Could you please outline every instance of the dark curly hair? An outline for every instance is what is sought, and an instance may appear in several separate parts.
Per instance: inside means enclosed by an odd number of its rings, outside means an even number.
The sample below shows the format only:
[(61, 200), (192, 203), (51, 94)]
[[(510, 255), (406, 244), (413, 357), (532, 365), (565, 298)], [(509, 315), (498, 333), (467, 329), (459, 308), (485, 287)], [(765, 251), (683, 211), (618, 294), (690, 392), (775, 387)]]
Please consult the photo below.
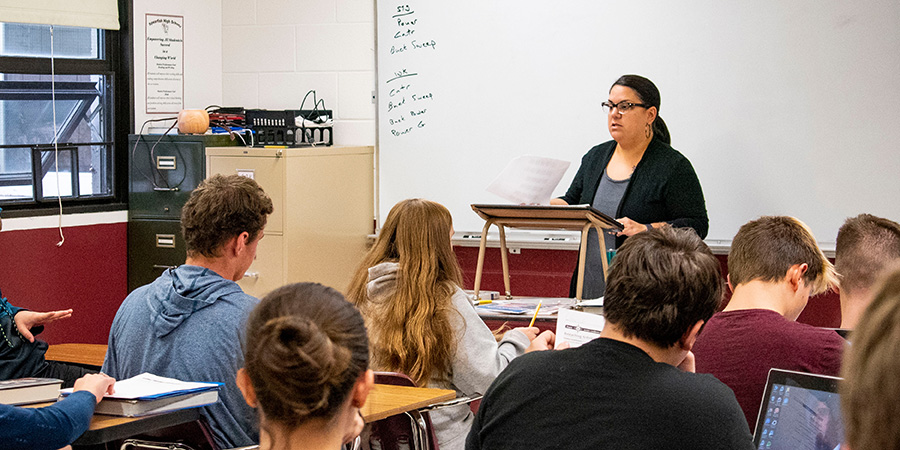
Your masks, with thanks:
[(220, 175), (216, 174), (205, 180), (192, 192), (181, 213), (181, 226), (188, 256), (202, 255), (208, 257), (221, 257), (221, 246), (230, 239), (247, 231), (252, 242), (266, 226), (267, 216), (273, 212), (273, 204), (270, 198), (254, 180), (247, 177), (236, 175)]
[(620, 328), (625, 335), (638, 338), (664, 348), (668, 348), (677, 343), (690, 328), (699, 321), (708, 321), (717, 309), (723, 297), (724, 284), (719, 263), (707, 246), (692, 229), (679, 229), (667, 227), (637, 234), (628, 238), (616, 253), (609, 271), (604, 302), (604, 314), (608, 322)]

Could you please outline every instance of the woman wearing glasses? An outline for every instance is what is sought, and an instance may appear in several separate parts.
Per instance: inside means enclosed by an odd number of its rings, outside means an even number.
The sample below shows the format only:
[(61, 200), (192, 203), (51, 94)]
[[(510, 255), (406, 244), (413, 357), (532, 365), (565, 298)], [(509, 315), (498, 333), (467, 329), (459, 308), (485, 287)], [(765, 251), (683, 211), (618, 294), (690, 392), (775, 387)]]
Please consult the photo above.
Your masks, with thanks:
[[(660, 97), (658, 89), (649, 79), (636, 75), (623, 75), (611, 87), (608, 100), (601, 105), (608, 115), (608, 128), (613, 140), (594, 146), (582, 159), (582, 164), (565, 196), (551, 200), (551, 204), (590, 204), (601, 212), (615, 218), (625, 226), (623, 231), (605, 236), (605, 248), (601, 250), (594, 230), (588, 238), (583, 298), (596, 298), (603, 295), (605, 288), (602, 272), (602, 259), (608, 250), (613, 250), (629, 236), (654, 228), (667, 226), (692, 228), (704, 239), (708, 230), (708, 219), (702, 190), (694, 169), (688, 159), (670, 146), (671, 139), (667, 127), (659, 115)], [(575, 295), (575, 277), (573, 276), (569, 295)]]

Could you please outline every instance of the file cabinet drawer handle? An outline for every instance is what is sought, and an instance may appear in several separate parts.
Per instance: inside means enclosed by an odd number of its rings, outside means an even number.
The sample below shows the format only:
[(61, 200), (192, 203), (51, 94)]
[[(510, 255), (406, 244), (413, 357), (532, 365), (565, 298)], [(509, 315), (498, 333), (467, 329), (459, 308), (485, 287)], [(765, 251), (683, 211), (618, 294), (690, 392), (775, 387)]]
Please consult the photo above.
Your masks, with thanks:
[(161, 248), (175, 248), (175, 234), (156, 234), (156, 247)]

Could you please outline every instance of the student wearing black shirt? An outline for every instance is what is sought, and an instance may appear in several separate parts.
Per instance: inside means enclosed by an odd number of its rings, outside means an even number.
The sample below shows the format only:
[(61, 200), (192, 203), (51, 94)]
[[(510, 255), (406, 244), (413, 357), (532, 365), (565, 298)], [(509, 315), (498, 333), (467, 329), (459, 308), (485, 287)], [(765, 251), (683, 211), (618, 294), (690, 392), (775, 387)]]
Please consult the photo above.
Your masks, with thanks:
[(704, 322), (713, 315), (722, 297), (723, 288), (718, 261), (694, 231), (665, 228), (631, 236), (621, 248), (610, 269), (604, 311), (607, 322), (600, 338), (574, 349), (527, 354), (513, 361), (497, 378), (485, 395), (466, 443), (467, 450), (494, 449), (752, 449), (752, 437), (733, 393), (711, 375), (694, 374), (691, 349)]

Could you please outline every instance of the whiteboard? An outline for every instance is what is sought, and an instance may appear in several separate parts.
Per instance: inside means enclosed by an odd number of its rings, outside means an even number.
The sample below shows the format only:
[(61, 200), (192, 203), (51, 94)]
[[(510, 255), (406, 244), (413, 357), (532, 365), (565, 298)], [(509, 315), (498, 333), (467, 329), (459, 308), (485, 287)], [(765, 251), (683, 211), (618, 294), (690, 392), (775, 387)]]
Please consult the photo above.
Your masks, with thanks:
[(558, 158), (573, 162), (554, 194), (562, 196), (590, 147), (610, 139), (601, 107), (611, 85), (621, 74), (636, 73), (652, 79), (662, 92), (660, 113), (672, 133), (672, 146), (690, 159), (702, 184), (710, 218), (709, 240), (730, 240), (742, 224), (761, 215), (794, 215), (809, 224), (819, 242), (831, 243), (844, 218), (866, 212), (898, 220), (900, 214), (900, 2), (893, 0), (848, 2), (832, 0), (682, 1), (660, 0), (624, 1), (577, 0), (554, 2), (515, 0), (377, 0), (377, 23), (379, 216), (382, 221), (396, 201), (419, 196), (445, 204), (453, 213), (455, 230), (478, 231), (484, 226), (469, 204), (504, 202), (484, 189), (512, 158), (525, 154)]

